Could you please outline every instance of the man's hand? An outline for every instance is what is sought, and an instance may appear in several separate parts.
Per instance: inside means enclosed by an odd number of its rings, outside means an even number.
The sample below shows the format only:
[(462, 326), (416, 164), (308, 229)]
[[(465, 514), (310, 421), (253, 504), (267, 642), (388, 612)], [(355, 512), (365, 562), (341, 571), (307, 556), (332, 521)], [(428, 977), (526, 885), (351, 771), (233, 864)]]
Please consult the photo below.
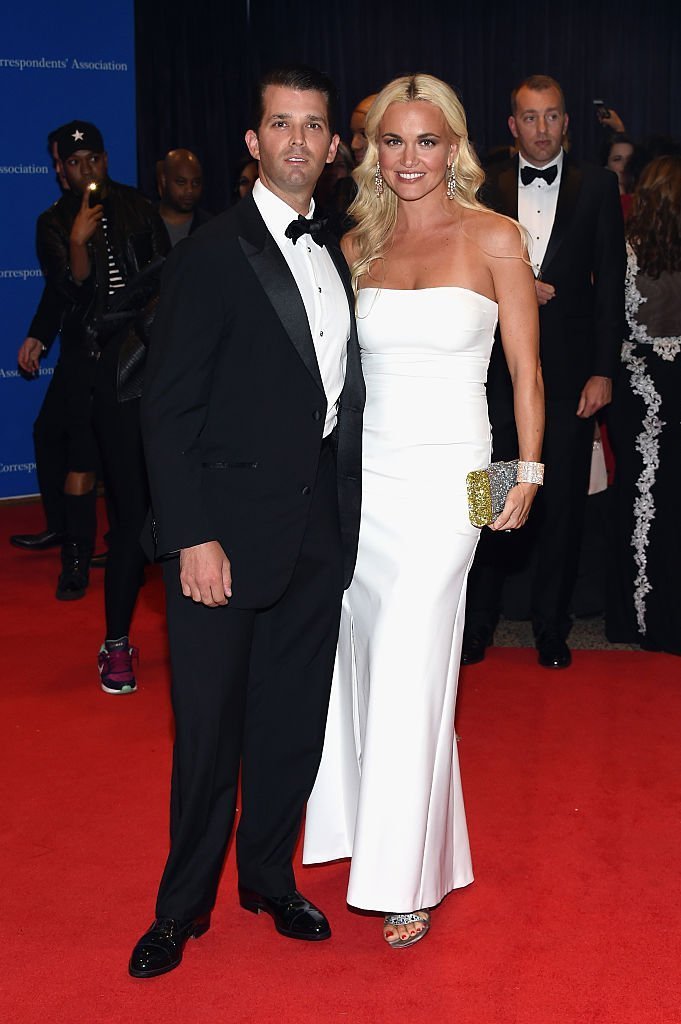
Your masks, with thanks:
[(36, 373), (39, 368), (39, 361), (43, 351), (44, 347), (41, 341), (33, 337), (29, 336), (23, 342), (18, 352), (17, 361), (20, 368), (25, 372), (31, 374)]
[(86, 188), (83, 193), (81, 204), (73, 223), (70, 235), (70, 243), (80, 246), (85, 245), (93, 236), (103, 216), (103, 207), (100, 203), (90, 209), (89, 203), (90, 191)]
[(581, 393), (576, 415), (581, 418), (588, 418), (593, 415), (612, 401), (612, 378), (601, 376), (592, 376), (587, 381)]
[(230, 562), (218, 541), (211, 541), (180, 550), (180, 579), (183, 595), (208, 607), (225, 606), (232, 595), (231, 567)]
[(535, 279), (535, 288), (537, 299), (539, 305), (545, 305), (556, 296), (555, 287), (552, 285), (539, 279)]

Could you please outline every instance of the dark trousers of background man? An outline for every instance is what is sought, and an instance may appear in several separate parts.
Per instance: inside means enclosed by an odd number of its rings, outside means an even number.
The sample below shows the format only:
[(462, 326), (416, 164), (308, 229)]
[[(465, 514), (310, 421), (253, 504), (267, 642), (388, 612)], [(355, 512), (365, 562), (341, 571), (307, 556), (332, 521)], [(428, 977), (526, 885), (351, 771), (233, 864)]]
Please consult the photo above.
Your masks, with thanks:
[[(546, 423), (542, 459), (545, 464), (544, 486), (539, 489), (526, 526), (519, 531), (497, 533), (484, 528), (468, 582), (466, 616), (466, 631), (487, 634), (490, 640), (501, 612), (503, 584), (506, 576), (531, 564), (530, 611), (535, 638), (557, 634), (562, 640), (567, 637), (571, 624), (569, 608), (578, 569), (581, 538), (589, 481), (594, 425), (593, 418), (583, 419), (576, 416), (577, 399), (571, 398), (546, 401)], [(507, 404), (494, 410), (493, 460), (504, 461), (517, 458), (518, 446), (512, 407)]]
[[(211, 911), (235, 814), (239, 766), (241, 761), (242, 812), (236, 838), (239, 884), (271, 898), (285, 895), (295, 888), (292, 859), (305, 805), (315, 780), (321, 756), (340, 615), (343, 586), (343, 567), (338, 513), (336, 459), (330, 444), (323, 445), (305, 533), (293, 574), (283, 595), (269, 608), (206, 607), (182, 596), (177, 558), (164, 564), (172, 671), (172, 695), (176, 725), (171, 798), (171, 850), (158, 894), (157, 917), (193, 918)], [(238, 569), (235, 565), (232, 590), (238, 594)]]
[(140, 541), (149, 507), (149, 492), (140, 426), (140, 399), (119, 402), (117, 396), (118, 345), (106, 350), (98, 362), (93, 391), (92, 414), (94, 429), (100, 451), (110, 524), (107, 536), (108, 552), (105, 583), (106, 638), (112, 640), (128, 635), (135, 603), (143, 580), (146, 560)]

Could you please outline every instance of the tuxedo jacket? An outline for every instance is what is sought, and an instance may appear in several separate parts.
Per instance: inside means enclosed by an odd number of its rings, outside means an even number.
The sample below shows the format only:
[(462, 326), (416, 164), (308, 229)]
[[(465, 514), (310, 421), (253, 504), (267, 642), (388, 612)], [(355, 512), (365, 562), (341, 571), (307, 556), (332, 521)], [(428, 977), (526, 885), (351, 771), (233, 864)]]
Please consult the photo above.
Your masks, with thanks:
[[(614, 376), (624, 332), (624, 282), (626, 263), (623, 221), (616, 176), (606, 169), (579, 163), (565, 154), (555, 217), (541, 270), (542, 279), (556, 288), (555, 298), (539, 308), (540, 328), (540, 352), (547, 399), (577, 398), (591, 375)], [(518, 156), (489, 176), (482, 198), (493, 210), (518, 219)], [(508, 394), (510, 383), (501, 346), (495, 344), (488, 379), (488, 392), (492, 400), (502, 392)]]
[[(232, 564), (233, 596), (230, 603), (237, 607), (265, 607), (279, 598), (290, 580), (302, 542), (318, 464), (327, 404), (304, 304), (285, 259), (250, 196), (176, 246), (165, 267), (149, 355), (141, 412), (152, 502), (154, 538), (158, 557), (210, 540), (219, 540)], [(360, 516), (362, 416), (365, 396), (349, 273), (341, 252), (334, 244), (328, 248), (346, 290), (351, 323), (345, 384), (340, 398), (335, 439), (340, 520), (346, 587), (353, 576)]]

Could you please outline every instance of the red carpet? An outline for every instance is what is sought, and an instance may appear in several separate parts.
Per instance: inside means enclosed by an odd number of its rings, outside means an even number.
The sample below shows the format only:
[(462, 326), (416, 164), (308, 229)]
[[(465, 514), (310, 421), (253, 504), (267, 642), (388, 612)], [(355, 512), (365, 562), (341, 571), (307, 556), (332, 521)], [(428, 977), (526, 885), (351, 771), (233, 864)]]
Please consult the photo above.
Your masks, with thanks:
[(298, 870), (299, 887), (327, 911), (335, 933), (330, 943), (295, 943), (277, 936), (268, 917), (248, 915), (236, 906), (233, 853), (228, 860), (212, 930), (188, 946), (182, 967), (165, 978), (135, 983), (125, 971), (131, 945), (153, 917), (153, 897), (165, 856), (171, 731), (161, 589), (155, 576), (143, 590), (132, 640), (142, 648), (137, 695), (108, 697), (98, 689), (95, 662), (102, 635), (102, 573), (96, 572), (87, 598), (71, 604), (54, 601), (58, 554), (30, 554), (8, 547), (9, 533), (42, 528), (38, 505), (0, 507), (0, 554), (3, 606), (1, 885), (2, 889), (0, 1002), (3, 1020), (17, 1024), (143, 1024), (172, 1021), (206, 1024), (387, 1024), (436, 1021), (440, 1024), (673, 1024), (681, 1020), (679, 847), (681, 839), (681, 661), (668, 655), (576, 651), (572, 670), (553, 673), (537, 668), (533, 650), (493, 649), (485, 663), (463, 672), (457, 728), (476, 877), (474, 885), (451, 895), (434, 915), (432, 932), (421, 945), (393, 952), (382, 943), (377, 919), (348, 912), (344, 903), (347, 864)]

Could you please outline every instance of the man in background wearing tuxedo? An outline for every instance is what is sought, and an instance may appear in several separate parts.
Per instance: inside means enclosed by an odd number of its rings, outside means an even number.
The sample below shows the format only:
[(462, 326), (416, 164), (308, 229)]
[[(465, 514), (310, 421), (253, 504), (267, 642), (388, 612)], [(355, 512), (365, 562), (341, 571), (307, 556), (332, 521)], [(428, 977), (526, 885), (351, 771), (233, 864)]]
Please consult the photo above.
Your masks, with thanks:
[(333, 88), (324, 74), (299, 66), (272, 72), (261, 81), (246, 143), (260, 170), (252, 194), (178, 245), (168, 261), (146, 374), (143, 417), (157, 552), (164, 562), (176, 727), (171, 800), (171, 849), (159, 890), (154, 923), (133, 950), (129, 972), (140, 979), (162, 974), (179, 965), (187, 939), (201, 935), (208, 927), (235, 812), (240, 763), (242, 807), (236, 839), (240, 903), (246, 910), (269, 913), (281, 935), (317, 941), (331, 937), (326, 917), (296, 890), (292, 859), (304, 807), (313, 785), (321, 756), (343, 590), (352, 577), (359, 531), (363, 386), (349, 275), (340, 250), (314, 218), (312, 195), (322, 168), (335, 157)]
[[(548, 76), (535, 75), (522, 82), (512, 93), (509, 125), (520, 153), (494, 171), (486, 187), (486, 202), (493, 209), (519, 220), (528, 233), (540, 315), (540, 349), (546, 397), (546, 422), (542, 460), (546, 466), (545, 481), (525, 531), (515, 537), (484, 531), (469, 580), (462, 664), (472, 664), (483, 659), (499, 616), (505, 565), (532, 557), (531, 616), (540, 665), (551, 668), (567, 668), (572, 660), (566, 641), (570, 628), (569, 606), (576, 575), (589, 477), (595, 414), (611, 401), (612, 379), (623, 337), (625, 253), (623, 226), (616, 176), (605, 169), (576, 162), (562, 149), (569, 121), (560, 84)], [(487, 379), (494, 461), (517, 458), (510, 379), (500, 344), (495, 345)]]

